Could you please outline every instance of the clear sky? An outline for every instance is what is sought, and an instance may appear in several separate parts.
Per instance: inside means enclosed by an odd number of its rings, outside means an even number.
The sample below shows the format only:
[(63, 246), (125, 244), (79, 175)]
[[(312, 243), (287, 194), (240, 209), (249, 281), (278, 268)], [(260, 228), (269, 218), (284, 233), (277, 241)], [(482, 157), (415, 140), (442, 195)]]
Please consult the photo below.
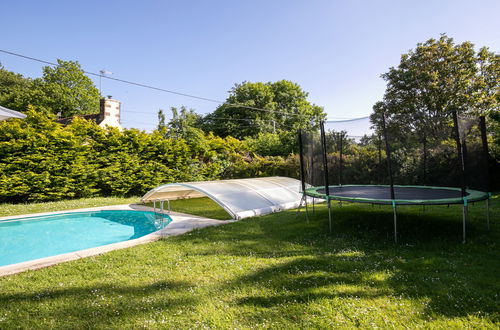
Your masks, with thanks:
[[(382, 0), (350, 1), (291, 0), (175, 1), (45, 1), (1, 0), (0, 48), (49, 61), (58, 59), (78, 60), (85, 70), (95, 72), (104, 69), (113, 72), (113, 77), (224, 101), (231, 86), (242, 81), (265, 82), (286, 79), (296, 82), (309, 94), (309, 100), (325, 108), (330, 118), (351, 118), (369, 115), (373, 104), (381, 99), (386, 85), (380, 77), (389, 67), (398, 65), (401, 54), (432, 37), (437, 38), (445, 32), (457, 42), (469, 40), (477, 46), (488, 46), (493, 51), (500, 52), (500, 1), (475, 0), (425, 1)], [(157, 123), (157, 109), (184, 105), (201, 113), (214, 111), (216, 104), (103, 80), (102, 93), (122, 101), (122, 117), (124, 126), (151, 130)], [(6, 69), (33, 77), (40, 77), (42, 64), (0, 53), (0, 61)]]

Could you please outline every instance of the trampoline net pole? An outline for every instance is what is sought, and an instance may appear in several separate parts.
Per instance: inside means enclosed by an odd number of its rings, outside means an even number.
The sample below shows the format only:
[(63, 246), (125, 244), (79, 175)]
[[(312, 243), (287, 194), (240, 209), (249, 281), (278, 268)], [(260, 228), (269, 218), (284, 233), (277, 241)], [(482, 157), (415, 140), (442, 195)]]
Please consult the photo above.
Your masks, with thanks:
[(423, 146), (423, 157), (422, 166), (423, 184), (426, 185), (427, 185), (427, 137), (424, 131), (423, 136), (423, 142), (422, 140)]
[(390, 188), (391, 200), (395, 200), (394, 186), (392, 170), (391, 165), (391, 152), (389, 144), (387, 131), (385, 114), (383, 112), (382, 114), (382, 125), (384, 138), (385, 142), (387, 157), (388, 173), (389, 171)]
[(487, 134), (485, 116), (479, 116), (479, 128), (480, 130), (484, 165), (486, 180), (486, 184), (485, 188), (489, 195), (486, 201), (486, 213), (487, 229), (490, 230), (490, 203), (489, 199), (491, 198), (491, 186), (490, 165), (489, 167), (490, 162), (490, 158), (487, 138)]
[(484, 167), (486, 179), (486, 187), (487, 192), (491, 192), (491, 185), (489, 161), (490, 158), (487, 138), (485, 116), (480, 116), (479, 119), (479, 128), (480, 130), (482, 147)]
[[(304, 162), (303, 143), (302, 130), (299, 129), (298, 134), (299, 149), (300, 169), (301, 184), (302, 192), (302, 198), (304, 200), (306, 212), (306, 218), (307, 222), (309, 221), (308, 216), (308, 211), (307, 198), (305, 186), (305, 182), (306, 178), (305, 177)], [(301, 202), (298, 210), (300, 210), (300, 206), (302, 203), (302, 199)]]
[(377, 142), (378, 156), (378, 178), (377, 183), (380, 184), (382, 184), (383, 179), (382, 160), (382, 156), (381, 147), (382, 149), (381, 142), (381, 137), (379, 133), (378, 136)]
[(329, 196), (329, 188), (328, 167), (328, 161), (327, 157), (326, 140), (324, 126), (324, 121), (320, 121), (320, 126), (321, 142), (323, 158), (324, 176), (325, 192), (327, 200), (328, 207), (329, 227), (330, 233), (332, 232), (331, 213), (331, 202)]
[(465, 168), (462, 143), (461, 144), (458, 123), (458, 118), (457, 113), (458, 112), (454, 111), (452, 112), (454, 127), (454, 133), (456, 144), (458, 159), (458, 164), (461, 175), (461, 189), (462, 197), (466, 197), (466, 193), (465, 172)]
[(321, 121), (320, 124), (321, 144), (322, 150), (323, 162), (324, 178), (325, 192), (328, 199), (329, 196), (329, 183), (328, 164), (327, 153), (326, 144), (326, 140), (324, 126), (324, 121)]
[(304, 161), (303, 144), (302, 131), (300, 130), (299, 129), (298, 133), (299, 151), (300, 169), (301, 185), (302, 191), (305, 195), (305, 180)]
[(342, 186), (342, 179), (343, 161), (342, 159), (343, 155), (343, 133), (341, 132), (338, 133), (339, 139), (339, 179), (339, 186)]

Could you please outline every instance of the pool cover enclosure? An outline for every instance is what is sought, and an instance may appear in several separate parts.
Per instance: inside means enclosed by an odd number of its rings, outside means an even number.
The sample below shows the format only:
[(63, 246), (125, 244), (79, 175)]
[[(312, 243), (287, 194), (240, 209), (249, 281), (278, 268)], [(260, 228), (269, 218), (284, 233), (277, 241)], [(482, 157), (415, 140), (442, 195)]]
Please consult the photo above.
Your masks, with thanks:
[(265, 177), (261, 178), (237, 179), (226, 180), (174, 183), (167, 184), (154, 188), (143, 196), (141, 202), (160, 202), (181, 199), (204, 197), (209, 197), (222, 207), (235, 219), (241, 219), (247, 217), (266, 214), (279, 211), (298, 207), (302, 198), (301, 181), (286, 177)]
[[(397, 243), (397, 207), (401, 205), (442, 205), (459, 204), (463, 205), (462, 229), (465, 242), (468, 207), (470, 203), (485, 200), (487, 224), (489, 229), (489, 207), (490, 187), (488, 151), (485, 121), (484, 117), (459, 116), (455, 111), (449, 114), (430, 119), (419, 129), (403, 129), (400, 121), (393, 117), (382, 114), (375, 118), (377, 130), (371, 137), (351, 137), (344, 131), (335, 131), (328, 128), (329, 122), (321, 122), (319, 131), (299, 132), (299, 144), (302, 182), (312, 186), (304, 191), (305, 195), (326, 200), (328, 207), (330, 232), (332, 229), (331, 214), (331, 200), (365, 203), (391, 205), (393, 210), (394, 239)], [(371, 157), (356, 151), (358, 144), (363, 144), (366, 150), (371, 151)]]

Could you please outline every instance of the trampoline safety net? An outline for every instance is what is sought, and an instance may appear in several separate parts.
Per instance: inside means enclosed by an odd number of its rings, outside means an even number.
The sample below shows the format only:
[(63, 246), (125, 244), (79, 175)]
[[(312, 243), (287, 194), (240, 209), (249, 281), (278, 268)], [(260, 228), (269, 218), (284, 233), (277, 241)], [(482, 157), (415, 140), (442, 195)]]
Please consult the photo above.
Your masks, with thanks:
[[(333, 122), (322, 122), (318, 130), (299, 132), (303, 169), (302, 181), (316, 188), (316, 196), (329, 195), (331, 199), (342, 199), (340, 188), (349, 196), (346, 185), (363, 185), (372, 192), (358, 191), (354, 201), (389, 203), (395, 200), (401, 204), (426, 203), (433, 204), (433, 200), (441, 200), (445, 205), (451, 202), (447, 197), (454, 199), (456, 203), (461, 203), (464, 197), (480, 200), (485, 198), (487, 192), (491, 191), (489, 173), (487, 136), (484, 117), (465, 116), (455, 112), (444, 115), (437, 115), (415, 123), (404, 122), (401, 117), (385, 115), (372, 116), (373, 134), (362, 136), (353, 134), (352, 127), (356, 127), (356, 120)], [(481, 196), (471, 195), (471, 191), (485, 192)], [(397, 186), (408, 186), (414, 189), (402, 189)], [(361, 118), (360, 124), (365, 125), (366, 118)]]

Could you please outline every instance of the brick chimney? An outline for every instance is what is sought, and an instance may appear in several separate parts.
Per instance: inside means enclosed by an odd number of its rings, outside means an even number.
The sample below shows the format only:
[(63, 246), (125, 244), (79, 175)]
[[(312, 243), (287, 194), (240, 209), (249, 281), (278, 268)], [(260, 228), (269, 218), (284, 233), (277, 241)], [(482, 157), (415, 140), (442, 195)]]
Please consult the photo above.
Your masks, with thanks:
[(99, 120), (98, 124), (103, 127), (106, 125), (113, 127), (117, 127), (122, 130), (121, 124), (120, 115), (121, 102), (113, 99), (109, 96), (106, 98), (102, 98), (100, 101), (100, 109)]

